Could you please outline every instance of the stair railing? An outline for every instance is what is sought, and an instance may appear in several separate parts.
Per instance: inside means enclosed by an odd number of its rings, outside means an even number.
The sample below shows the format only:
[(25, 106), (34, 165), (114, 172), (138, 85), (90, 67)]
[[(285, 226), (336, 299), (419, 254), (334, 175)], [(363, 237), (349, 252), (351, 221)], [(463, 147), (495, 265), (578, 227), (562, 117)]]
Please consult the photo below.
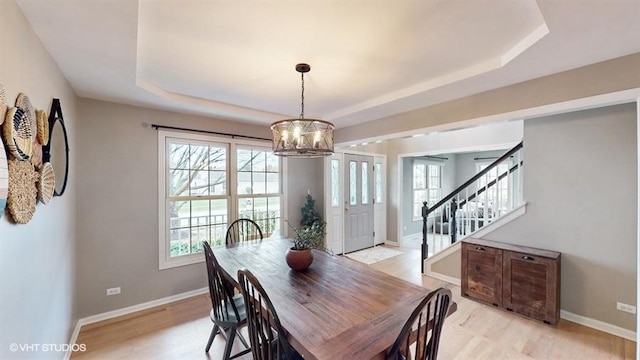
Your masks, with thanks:
[[(438, 241), (443, 248), (444, 235), (449, 234), (449, 242), (447, 246), (470, 234), (521, 204), (523, 200), (523, 178), (522, 141), (432, 206), (428, 206), (427, 202), (423, 202), (422, 211), (423, 224), (422, 233), (422, 254), (421, 269), (424, 274), (424, 260), (429, 257), (429, 241), (435, 246)], [(499, 165), (507, 165), (507, 170), (498, 174)], [(508, 181), (507, 190), (500, 188), (501, 181)], [(492, 179), (488, 176), (492, 173), (496, 176)]]

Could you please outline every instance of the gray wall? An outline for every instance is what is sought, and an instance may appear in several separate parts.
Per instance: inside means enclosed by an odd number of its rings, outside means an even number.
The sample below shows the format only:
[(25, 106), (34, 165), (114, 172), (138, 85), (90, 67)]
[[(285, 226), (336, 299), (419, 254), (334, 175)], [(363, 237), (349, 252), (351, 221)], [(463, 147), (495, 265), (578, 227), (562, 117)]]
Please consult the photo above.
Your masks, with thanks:
[[(2, 0), (0, 8), (0, 81), (4, 87), (8, 104), (12, 106), (19, 92), (27, 94), (35, 108), (49, 112), (53, 98), (60, 98), (69, 138), (70, 156), (69, 180), (63, 197), (54, 197), (47, 205), (38, 204), (32, 220), (26, 225), (10, 224), (8, 212), (3, 214), (0, 221), (0, 359), (29, 358), (62, 358), (65, 353), (47, 352), (11, 352), (8, 344), (67, 344), (76, 323), (75, 281), (76, 211), (77, 166), (76, 159), (78, 148), (76, 140), (76, 97), (57, 66), (34, 33), (14, 0)], [(0, 144), (0, 152), (4, 150)]]
[(616, 301), (636, 305), (637, 189), (636, 104), (627, 104), (618, 106), (578, 112), (525, 121), (524, 138), (525, 147), (524, 190), (528, 213), (485, 237), (487, 239), (558, 251), (562, 253), (561, 308), (572, 313), (591, 318), (632, 330), (636, 328), (636, 316), (616, 310)]
[[(527, 203), (527, 211), (525, 215), (487, 235), (486, 239), (562, 252), (561, 285), (561, 309), (582, 316), (636, 331), (636, 316), (616, 310), (616, 301), (636, 305), (637, 191), (637, 161), (636, 116), (635, 103), (617, 106), (529, 120), (525, 121), (524, 138), (525, 143), (524, 192)], [(431, 265), (434, 271), (456, 278), (460, 277), (460, 250)]]
[[(200, 263), (158, 271), (158, 229), (157, 132), (143, 124), (152, 123), (270, 138), (269, 127), (231, 122), (80, 98), (78, 105), (79, 117), (83, 120), (78, 124), (78, 166), (81, 171), (78, 176), (78, 254), (78, 289), (79, 317), (85, 317), (205, 287), (206, 279), (204, 264)], [(317, 174), (316, 162), (299, 161), (290, 163), (289, 197), (285, 202), (292, 211), (291, 216), (298, 216), (295, 224), (299, 223), (299, 215), (295, 210), (302, 206), (308, 188), (316, 198), (321, 198), (322, 177)], [(106, 297), (106, 288), (121, 286), (122, 295)]]
[(494, 157), (497, 158), (488, 160), (490, 162), (505, 154), (510, 149), (504, 149), (502, 150), (488, 151), (464, 153), (456, 154), (456, 178), (455, 180), (456, 186), (460, 186), (476, 174), (476, 158)]
[[(324, 158), (313, 158), (309, 159), (299, 158), (292, 158), (287, 160), (288, 164), (287, 194), (287, 209), (289, 222), (296, 227), (300, 227), (301, 215), (301, 209), (306, 201), (306, 196), (308, 191), (316, 201), (316, 209), (320, 214), (324, 214), (324, 198), (323, 175)], [(286, 224), (286, 234), (290, 237), (294, 236), (293, 232)]]

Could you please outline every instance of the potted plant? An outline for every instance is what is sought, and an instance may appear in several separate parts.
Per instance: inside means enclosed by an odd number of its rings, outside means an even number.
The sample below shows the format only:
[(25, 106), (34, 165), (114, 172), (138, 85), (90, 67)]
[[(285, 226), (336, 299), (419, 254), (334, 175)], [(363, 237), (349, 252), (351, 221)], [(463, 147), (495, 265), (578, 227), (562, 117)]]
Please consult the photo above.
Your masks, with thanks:
[(309, 267), (313, 261), (313, 255), (310, 249), (324, 249), (324, 242), (326, 223), (320, 216), (315, 209), (315, 201), (311, 195), (307, 193), (305, 205), (300, 209), (302, 214), (301, 225), (299, 229), (287, 222), (290, 228), (294, 231), (295, 235), (293, 241), (293, 246), (287, 251), (286, 258), (287, 263), (292, 269), (300, 271)]

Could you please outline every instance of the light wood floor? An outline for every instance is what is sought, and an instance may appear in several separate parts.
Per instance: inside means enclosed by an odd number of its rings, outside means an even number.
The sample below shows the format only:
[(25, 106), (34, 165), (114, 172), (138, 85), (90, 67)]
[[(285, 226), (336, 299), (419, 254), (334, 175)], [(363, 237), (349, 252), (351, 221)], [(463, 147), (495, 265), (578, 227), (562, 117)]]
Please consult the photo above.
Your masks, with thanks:
[[(459, 287), (431, 278), (421, 276), (419, 266), (420, 251), (413, 249), (404, 249), (404, 254), (370, 265), (373, 267), (411, 282), (431, 288), (446, 286), (452, 290), (459, 309), (445, 321), (439, 352), (439, 359), (579, 359), (583, 360), (600, 359), (635, 359), (635, 343), (624, 339), (566, 321), (562, 319), (556, 329), (461, 297)], [(217, 336), (208, 355), (203, 352), (212, 326), (208, 316), (210, 305), (208, 296), (202, 295), (174, 303), (83, 327), (77, 340), (77, 344), (86, 344), (86, 352), (73, 354), (74, 359), (220, 359), (225, 344), (222, 336)], [(241, 343), (236, 341), (234, 352), (241, 350)], [(252, 355), (248, 354), (240, 359), (250, 359)]]

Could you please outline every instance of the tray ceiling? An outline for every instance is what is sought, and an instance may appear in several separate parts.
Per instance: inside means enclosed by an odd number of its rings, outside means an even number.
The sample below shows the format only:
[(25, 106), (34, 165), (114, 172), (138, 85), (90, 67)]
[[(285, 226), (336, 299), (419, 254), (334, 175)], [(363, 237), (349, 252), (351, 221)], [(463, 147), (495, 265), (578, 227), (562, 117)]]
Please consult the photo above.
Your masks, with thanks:
[(364, 122), (452, 99), (640, 51), (640, 1), (536, 1), (532, 0), (382, 1), (337, 2), (333, 1), (211, 1), (193, 0), (155, 1), (17, 0), (25, 15), (79, 96), (227, 119), (266, 124), (285, 117), (296, 117), (300, 111), (300, 76), (294, 69), (296, 63), (307, 62), (313, 68), (305, 77), (305, 116), (333, 121), (338, 128)]

